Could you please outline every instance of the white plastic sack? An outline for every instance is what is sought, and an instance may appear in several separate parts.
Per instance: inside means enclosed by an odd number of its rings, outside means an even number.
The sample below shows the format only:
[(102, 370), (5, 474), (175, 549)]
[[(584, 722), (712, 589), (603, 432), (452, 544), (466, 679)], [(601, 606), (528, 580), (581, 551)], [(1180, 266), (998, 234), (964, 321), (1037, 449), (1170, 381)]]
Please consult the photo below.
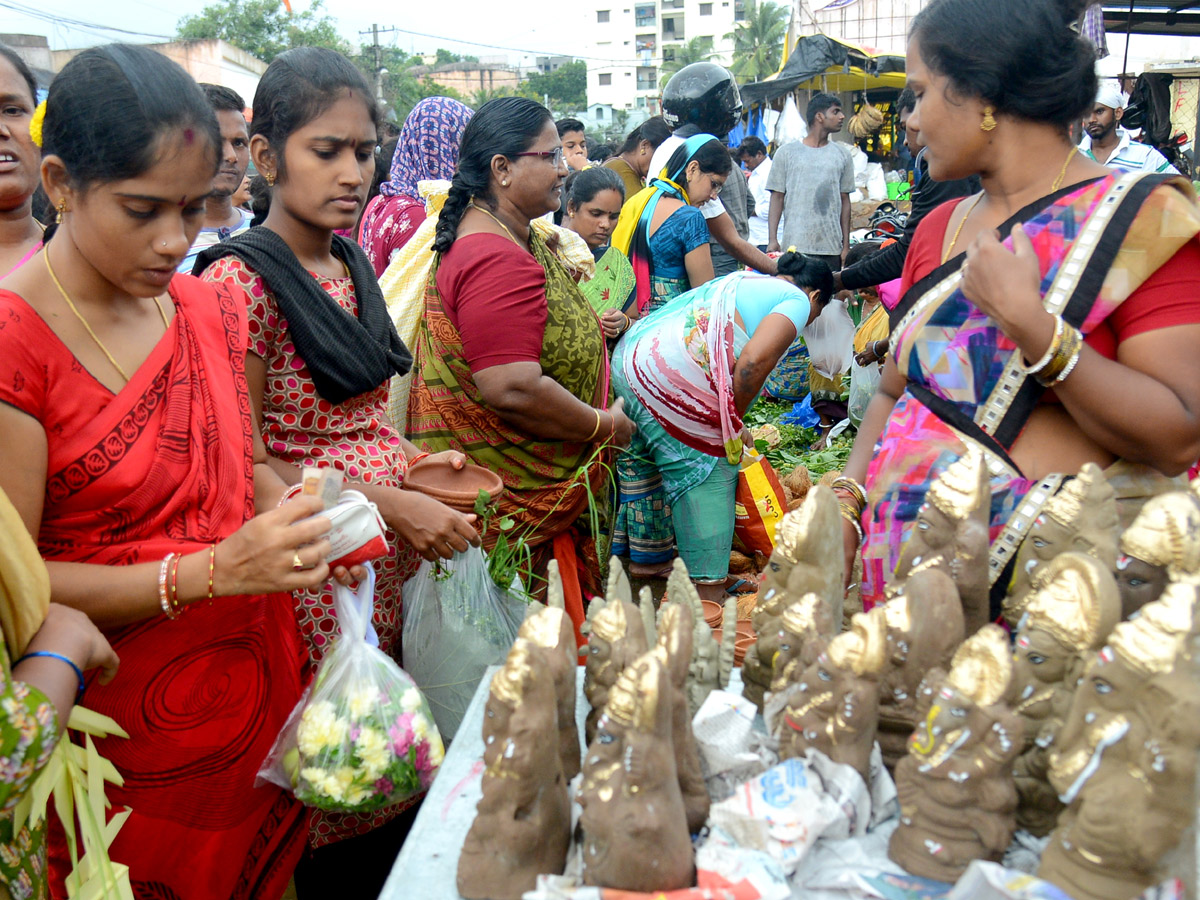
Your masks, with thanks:
[(880, 163), (871, 163), (867, 166), (865, 183), (869, 199), (876, 201), (888, 200), (886, 176)]
[(881, 369), (879, 363), (872, 363), (866, 366), (860, 366), (857, 362), (852, 360), (851, 367), (850, 391), (848, 405), (848, 415), (855, 428), (859, 428), (867, 407), (877, 388), (881, 377)]
[(453, 737), (488, 666), (503, 663), (525, 617), (526, 604), (520, 600), (521, 590), (516, 580), (510, 592), (499, 589), (491, 579), (483, 550), (472, 546), (464, 553), (457, 553), (450, 561), (422, 562), (418, 571), (404, 586), (403, 665), (426, 696), (439, 731), (448, 739)]
[(815, 369), (827, 378), (834, 378), (846, 372), (853, 360), (853, 340), (856, 329), (844, 302), (835, 298), (828, 303), (817, 317), (803, 329), (802, 334), (809, 351), (810, 360)]
[(867, 155), (859, 146), (853, 144), (849, 146), (849, 151), (853, 165), (854, 182), (857, 188), (863, 188), (867, 186), (869, 169), (870, 164)]
[(805, 120), (800, 114), (793, 95), (789, 94), (775, 128), (775, 142), (777, 147), (793, 141), (803, 140), (807, 134), (807, 126)]

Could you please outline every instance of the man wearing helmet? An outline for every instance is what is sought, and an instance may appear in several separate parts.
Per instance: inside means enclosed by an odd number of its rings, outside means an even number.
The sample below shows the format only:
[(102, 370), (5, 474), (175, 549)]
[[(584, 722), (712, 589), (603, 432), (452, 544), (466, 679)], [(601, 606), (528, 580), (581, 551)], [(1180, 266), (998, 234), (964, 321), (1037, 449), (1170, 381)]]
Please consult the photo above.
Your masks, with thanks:
[[(690, 136), (707, 132), (723, 140), (740, 118), (742, 105), (735, 78), (727, 69), (713, 62), (697, 62), (684, 67), (670, 79), (664, 89), (662, 103), (662, 115), (675, 131), (656, 150), (649, 169), (649, 178), (658, 177), (676, 149)], [(775, 274), (775, 262), (739, 235), (732, 219), (719, 198), (715, 197), (698, 207), (705, 217), (711, 235), (730, 256), (753, 269), (770, 274)]]

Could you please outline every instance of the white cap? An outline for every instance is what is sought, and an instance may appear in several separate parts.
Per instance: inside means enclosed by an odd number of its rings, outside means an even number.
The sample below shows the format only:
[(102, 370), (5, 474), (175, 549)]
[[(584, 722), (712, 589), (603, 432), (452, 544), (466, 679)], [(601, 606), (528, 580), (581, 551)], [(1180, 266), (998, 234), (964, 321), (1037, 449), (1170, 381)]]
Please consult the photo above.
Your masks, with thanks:
[(1101, 105), (1114, 109), (1124, 109), (1126, 106), (1126, 100), (1117, 83), (1112, 81), (1106, 81), (1101, 83), (1100, 87), (1096, 96), (1095, 103)]

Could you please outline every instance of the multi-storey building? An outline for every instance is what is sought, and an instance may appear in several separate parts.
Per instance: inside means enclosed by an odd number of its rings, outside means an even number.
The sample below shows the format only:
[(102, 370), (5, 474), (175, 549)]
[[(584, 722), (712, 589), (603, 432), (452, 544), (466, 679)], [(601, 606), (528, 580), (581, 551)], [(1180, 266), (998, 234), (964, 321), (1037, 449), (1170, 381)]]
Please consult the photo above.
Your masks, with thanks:
[(583, 54), (588, 59), (588, 103), (609, 105), (616, 109), (644, 109), (650, 114), (657, 113), (664, 65), (674, 60), (679, 49), (695, 37), (708, 47), (714, 61), (729, 65), (734, 41), (730, 36), (742, 16), (744, 0), (591, 0), (584, 7), (585, 22), (583, 32), (590, 38)]

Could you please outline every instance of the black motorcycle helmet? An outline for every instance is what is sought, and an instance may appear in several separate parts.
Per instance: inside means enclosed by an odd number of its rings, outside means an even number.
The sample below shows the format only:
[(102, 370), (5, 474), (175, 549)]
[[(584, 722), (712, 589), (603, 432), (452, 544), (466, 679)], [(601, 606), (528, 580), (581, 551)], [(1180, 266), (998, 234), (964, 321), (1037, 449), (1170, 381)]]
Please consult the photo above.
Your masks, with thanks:
[(669, 125), (675, 129), (687, 124), (695, 125), (700, 131), (722, 138), (731, 131), (740, 117), (743, 107), (736, 81), (728, 69), (714, 62), (697, 62), (686, 66), (671, 77), (664, 88), (662, 100), (662, 114)]

